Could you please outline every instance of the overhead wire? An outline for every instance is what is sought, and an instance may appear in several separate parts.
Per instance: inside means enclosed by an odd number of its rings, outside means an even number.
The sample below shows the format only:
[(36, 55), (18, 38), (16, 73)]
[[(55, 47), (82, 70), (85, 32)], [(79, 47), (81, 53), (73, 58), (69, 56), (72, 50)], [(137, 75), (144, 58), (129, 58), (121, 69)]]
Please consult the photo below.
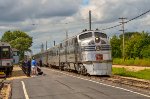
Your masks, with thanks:
[(143, 13), (138, 16), (135, 17), (125, 22), (127, 23), (140, 17), (150, 12), (150, 10), (147, 11)]
[[(129, 20), (125, 22), (124, 23), (127, 23), (136, 19), (150, 12), (150, 10), (149, 10), (145, 12)], [(101, 31), (111, 29), (122, 25), (123, 23), (122, 23), (120, 24), (109, 27), (101, 29), (99, 30)]]

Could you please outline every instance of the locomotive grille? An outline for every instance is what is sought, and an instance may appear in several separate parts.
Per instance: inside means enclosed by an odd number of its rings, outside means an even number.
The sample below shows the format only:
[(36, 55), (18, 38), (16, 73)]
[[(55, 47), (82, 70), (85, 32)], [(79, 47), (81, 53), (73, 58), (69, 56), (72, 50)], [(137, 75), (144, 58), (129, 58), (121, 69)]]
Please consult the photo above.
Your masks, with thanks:
[(109, 45), (101, 45), (100, 48), (100, 50), (104, 50), (102, 51), (107, 50), (111, 50), (111, 46)]
[(82, 51), (97, 51), (95, 49), (95, 45), (93, 46), (82, 46)]
[(100, 51), (104, 51), (111, 50), (111, 46), (109, 45), (103, 45), (97, 46), (93, 45), (95, 46), (82, 46), (82, 51), (97, 51), (95, 50)]

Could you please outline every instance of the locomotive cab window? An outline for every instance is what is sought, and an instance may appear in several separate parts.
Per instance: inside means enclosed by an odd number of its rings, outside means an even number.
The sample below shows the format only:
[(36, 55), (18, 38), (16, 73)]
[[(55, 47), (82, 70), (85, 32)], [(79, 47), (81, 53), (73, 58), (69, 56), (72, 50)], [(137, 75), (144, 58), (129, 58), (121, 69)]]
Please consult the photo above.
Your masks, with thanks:
[(80, 40), (85, 39), (92, 37), (92, 32), (87, 32), (89, 33), (86, 33), (79, 35), (79, 38)]
[(10, 52), (9, 48), (1, 48), (1, 58), (5, 59), (10, 58)]
[(94, 35), (95, 33), (95, 37), (107, 38), (107, 35), (103, 33), (99, 32), (95, 32)]

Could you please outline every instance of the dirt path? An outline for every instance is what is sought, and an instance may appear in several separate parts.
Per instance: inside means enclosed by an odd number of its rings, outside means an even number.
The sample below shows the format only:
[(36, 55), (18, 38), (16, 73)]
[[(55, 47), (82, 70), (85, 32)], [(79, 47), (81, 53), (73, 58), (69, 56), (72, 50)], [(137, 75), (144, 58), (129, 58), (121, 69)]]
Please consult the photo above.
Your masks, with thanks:
[(119, 65), (113, 65), (113, 67), (122, 68), (124, 68), (131, 71), (138, 71), (146, 69), (150, 69), (150, 67), (137, 66), (131, 66)]

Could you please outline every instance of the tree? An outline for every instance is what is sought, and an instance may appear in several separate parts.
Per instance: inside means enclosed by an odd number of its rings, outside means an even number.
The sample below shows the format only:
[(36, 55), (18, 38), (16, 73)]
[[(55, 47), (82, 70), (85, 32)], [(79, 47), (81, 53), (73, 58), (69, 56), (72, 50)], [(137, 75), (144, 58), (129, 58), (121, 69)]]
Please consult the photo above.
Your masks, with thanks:
[(30, 49), (29, 49), (32, 45), (32, 37), (31, 37), (24, 32), (17, 30), (19, 31), (9, 31), (5, 32), (1, 39), (2, 42), (6, 42), (10, 43), (12, 47), (18, 49), (20, 53), (20, 57), (21, 59), (24, 58), (24, 52), (26, 51), (30, 51)]
[[(126, 58), (131, 59), (129, 58), (134, 58), (134, 59), (138, 57), (140, 59), (145, 58), (149, 58), (150, 56), (150, 35), (147, 33), (143, 31), (144, 32), (138, 33), (140, 32), (128, 32), (124, 34), (125, 40), (125, 60)], [(123, 36), (122, 33), (119, 37), (119, 39), (117, 36), (113, 36), (113, 37), (110, 41), (112, 48), (112, 54), (113, 58), (117, 58), (121, 57), (122, 51), (122, 44), (123, 46), (122, 42)]]
[(120, 39), (115, 35), (114, 35), (110, 41), (112, 49), (112, 57), (115, 58), (120, 58), (122, 54), (121, 51), (120, 47), (121, 43)]
[(125, 53), (126, 57), (131, 58), (136, 58), (137, 57), (141, 59), (145, 56), (145, 52), (148, 52), (145, 50), (149, 50), (147, 48), (150, 43), (150, 35), (149, 37), (148, 33), (143, 32), (141, 33), (135, 34), (131, 36), (131, 37), (127, 42), (126, 40)]
[(143, 46), (145, 47), (141, 50), (140, 54), (145, 58), (150, 58), (150, 44), (147, 46)]
[(135, 60), (136, 55), (135, 54), (135, 50), (134, 52), (135, 45), (137, 42), (137, 40), (141, 37), (137, 34), (132, 35), (127, 41), (126, 39), (125, 50), (125, 58), (134, 58)]

